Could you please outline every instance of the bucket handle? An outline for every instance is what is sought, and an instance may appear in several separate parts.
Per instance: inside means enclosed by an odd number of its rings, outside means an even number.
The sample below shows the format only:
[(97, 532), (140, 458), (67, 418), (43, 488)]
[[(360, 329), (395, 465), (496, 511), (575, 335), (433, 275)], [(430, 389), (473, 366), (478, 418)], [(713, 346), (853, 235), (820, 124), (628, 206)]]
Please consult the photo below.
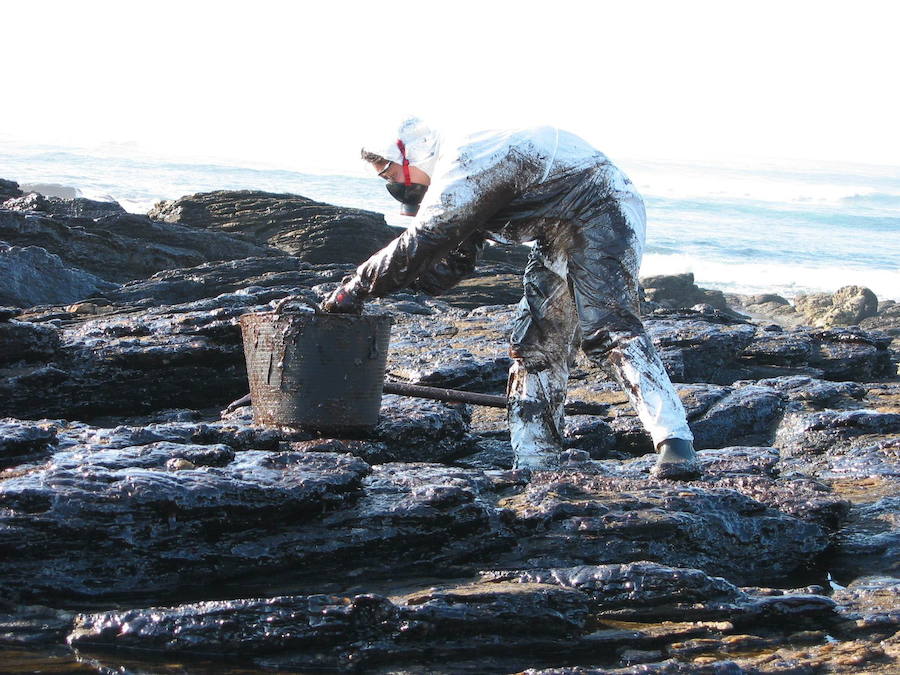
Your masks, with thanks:
[(319, 305), (300, 296), (296, 295), (290, 295), (281, 299), (275, 306), (273, 311), (276, 313), (281, 313), (287, 305), (293, 302), (296, 302), (312, 308), (316, 314), (321, 314), (322, 311)]

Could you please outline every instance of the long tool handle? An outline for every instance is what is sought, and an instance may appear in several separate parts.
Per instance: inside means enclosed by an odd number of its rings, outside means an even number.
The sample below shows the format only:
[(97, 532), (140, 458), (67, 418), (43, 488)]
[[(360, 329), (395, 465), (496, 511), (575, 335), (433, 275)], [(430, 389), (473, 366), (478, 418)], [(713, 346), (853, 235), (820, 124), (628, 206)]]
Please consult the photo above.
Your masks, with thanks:
[(505, 408), (508, 400), (504, 396), (470, 392), (389, 381), (385, 381), (383, 388), (384, 393), (413, 397), (430, 399), (447, 402), (457, 402), (468, 403), (490, 407)]
[[(507, 398), (499, 395), (493, 395), (403, 383), (386, 381), (383, 388), (384, 393), (450, 402), (459, 402), (490, 407), (505, 408), (507, 404)], [(572, 402), (565, 405), (565, 413), (572, 415), (580, 414), (597, 415), (605, 415), (608, 411), (608, 405), (598, 403)], [(230, 412), (239, 407), (250, 403), (250, 393), (231, 403), (223, 412)]]
[[(503, 396), (478, 393), (388, 381), (384, 382), (383, 393), (437, 400), (447, 402), (459, 402), (490, 407), (503, 408), (507, 407), (507, 398)], [(609, 405), (596, 403), (574, 402), (565, 404), (565, 413), (572, 415), (579, 414), (606, 415)]]

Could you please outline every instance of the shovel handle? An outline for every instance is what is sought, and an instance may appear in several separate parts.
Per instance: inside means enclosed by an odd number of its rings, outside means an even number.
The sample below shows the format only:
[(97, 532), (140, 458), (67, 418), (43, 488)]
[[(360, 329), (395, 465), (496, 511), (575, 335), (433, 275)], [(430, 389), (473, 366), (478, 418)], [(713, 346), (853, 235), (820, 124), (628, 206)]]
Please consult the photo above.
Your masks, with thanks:
[[(386, 381), (383, 388), (384, 393), (437, 400), (447, 402), (458, 402), (490, 407), (507, 408), (507, 398), (503, 396), (486, 394), (403, 383)], [(577, 401), (565, 404), (565, 413), (572, 415), (607, 415), (609, 406), (605, 404), (582, 402)]]
[(396, 382), (385, 381), (383, 388), (384, 393), (449, 402), (459, 402), (492, 407), (505, 408), (508, 400), (504, 396), (470, 392)]
[[(489, 407), (503, 408), (507, 407), (507, 398), (503, 396), (486, 394), (403, 383), (386, 381), (383, 387), (384, 393), (443, 401), (467, 403)], [(609, 406), (605, 404), (578, 402), (573, 402), (565, 404), (565, 413), (572, 415), (603, 415), (607, 414)], [(231, 403), (223, 412), (230, 412), (251, 402), (250, 393)]]

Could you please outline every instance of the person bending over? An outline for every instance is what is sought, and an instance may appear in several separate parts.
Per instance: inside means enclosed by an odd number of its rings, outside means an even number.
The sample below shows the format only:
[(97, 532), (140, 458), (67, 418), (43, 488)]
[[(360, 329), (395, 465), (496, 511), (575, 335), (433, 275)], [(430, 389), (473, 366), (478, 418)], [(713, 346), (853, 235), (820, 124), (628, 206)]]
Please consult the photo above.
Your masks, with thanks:
[(364, 301), (407, 287), (437, 295), (473, 272), (477, 258), (486, 241), (534, 243), (524, 274), (524, 295), (518, 306), (510, 343), (511, 365), (507, 389), (508, 417), (515, 468), (558, 469), (563, 445), (564, 406), (570, 362), (578, 345), (595, 365), (609, 365), (659, 452), (653, 476), (678, 480), (694, 477), (700, 472), (685, 411), (639, 317), (638, 274), (645, 237), (646, 216), (643, 201), (629, 179), (604, 155), (576, 135), (550, 126), (473, 133), (454, 143), (442, 143), (437, 133), (415, 117), (404, 121), (394, 136), (362, 149), (362, 156), (387, 183), (388, 192), (402, 203), (402, 213), (416, 218), (407, 230), (363, 263), (322, 304), (326, 312), (360, 312)]

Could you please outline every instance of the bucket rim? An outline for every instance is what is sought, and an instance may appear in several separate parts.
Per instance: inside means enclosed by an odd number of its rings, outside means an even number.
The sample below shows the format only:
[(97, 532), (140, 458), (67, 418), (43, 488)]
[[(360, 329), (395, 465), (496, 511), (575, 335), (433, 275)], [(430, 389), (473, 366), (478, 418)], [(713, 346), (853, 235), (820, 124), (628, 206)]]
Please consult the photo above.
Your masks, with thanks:
[(323, 320), (355, 320), (368, 318), (379, 319), (387, 319), (393, 322), (395, 316), (388, 312), (368, 312), (361, 314), (331, 313), (295, 310), (282, 310), (280, 311), (268, 310), (267, 311), (249, 312), (239, 315), (238, 321), (259, 317), (313, 317), (317, 318), (328, 317)]

